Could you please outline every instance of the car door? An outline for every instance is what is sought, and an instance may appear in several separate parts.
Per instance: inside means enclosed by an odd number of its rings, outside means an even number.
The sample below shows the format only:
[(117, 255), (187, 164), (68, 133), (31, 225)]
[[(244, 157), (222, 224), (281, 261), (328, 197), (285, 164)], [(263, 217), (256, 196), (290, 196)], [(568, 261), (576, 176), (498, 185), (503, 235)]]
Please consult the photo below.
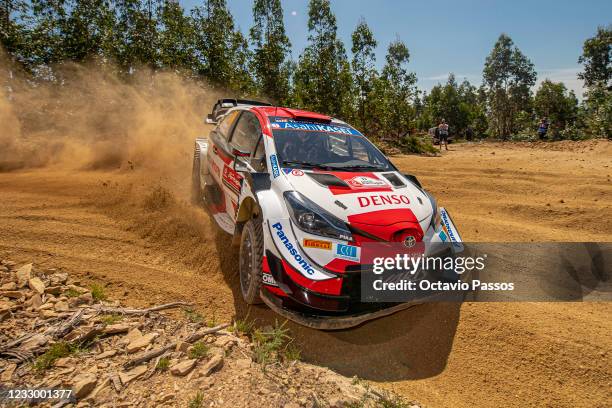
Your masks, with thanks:
[(242, 176), (234, 170), (234, 163), (237, 155), (243, 154), (244, 159), (249, 160), (254, 154), (256, 147), (262, 133), (259, 121), (253, 113), (248, 111), (243, 111), (233, 129), (229, 141), (229, 145), (231, 157), (231, 162), (224, 166), (222, 176), (224, 188), (226, 195), (227, 212), (234, 220), (238, 207), (238, 200), (242, 184)]
[(225, 167), (232, 165), (232, 160), (231, 149), (229, 145), (229, 140), (232, 131), (240, 114), (240, 111), (232, 111), (225, 116), (211, 133), (209, 139), (211, 146), (208, 150), (208, 162), (210, 167), (209, 171), (222, 190), (225, 191), (223, 183), (223, 174)]

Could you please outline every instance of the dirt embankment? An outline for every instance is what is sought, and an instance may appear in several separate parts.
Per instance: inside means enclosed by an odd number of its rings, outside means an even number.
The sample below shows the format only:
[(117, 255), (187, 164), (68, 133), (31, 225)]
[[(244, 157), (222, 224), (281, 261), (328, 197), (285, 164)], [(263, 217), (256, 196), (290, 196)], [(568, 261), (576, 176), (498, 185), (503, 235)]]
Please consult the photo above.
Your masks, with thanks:
[[(79, 142), (75, 148), (59, 147), (60, 153), (32, 163), (46, 167), (25, 169), (0, 175), (0, 255), (19, 261), (31, 261), (44, 267), (61, 266), (84, 281), (103, 283), (110, 295), (129, 305), (140, 306), (177, 300), (193, 301), (201, 313), (222, 320), (248, 315), (262, 325), (273, 323), (277, 316), (262, 306), (247, 311), (239, 295), (235, 254), (225, 236), (217, 234), (202, 211), (187, 204), (193, 138), (207, 130), (200, 123), (209, 105), (201, 107), (189, 97), (175, 103), (170, 88), (165, 98), (157, 99), (159, 88), (145, 81), (144, 90), (132, 88), (142, 106), (155, 106), (153, 116), (121, 115), (123, 109), (132, 109), (130, 103), (117, 110), (123, 143), (109, 145), (121, 147), (113, 160), (78, 160), (97, 156), (98, 124), (86, 129), (92, 134), (79, 136), (82, 130), (70, 132)], [(557, 304), (539, 303), (490, 304), (425, 304), (352, 330), (330, 333), (289, 325), (306, 361), (330, 367), (342, 374), (376, 382), (430, 406), (606, 406), (609, 402), (608, 388), (612, 380), (611, 307), (608, 303)], [(611, 241), (612, 149), (608, 141), (532, 145), (506, 144), (455, 145), (440, 157), (429, 158), (410, 156), (393, 158), (402, 170), (416, 175), (451, 213), (466, 241)], [(37, 152), (41, 138), (52, 144), (65, 128), (56, 129), (45, 137), (35, 131), (23, 131), (28, 116), (11, 105), (17, 125), (18, 147), (35, 141), (33, 149), (14, 152)], [(196, 91), (178, 88), (178, 95)], [(85, 109), (96, 112), (96, 106), (84, 104)], [(101, 115), (101, 124), (113, 116)], [(72, 155), (82, 147), (87, 153)], [(77, 124), (83, 119), (73, 115)]]

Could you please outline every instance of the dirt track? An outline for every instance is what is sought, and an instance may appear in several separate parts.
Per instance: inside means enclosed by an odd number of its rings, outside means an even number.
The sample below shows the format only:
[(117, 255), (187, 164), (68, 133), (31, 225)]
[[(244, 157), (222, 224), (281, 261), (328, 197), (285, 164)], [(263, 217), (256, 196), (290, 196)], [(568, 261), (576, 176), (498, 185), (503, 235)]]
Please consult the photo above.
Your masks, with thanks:
[[(612, 374), (611, 305), (607, 303), (578, 303), (572, 304), (522, 303), (500, 304), (425, 304), (352, 330), (328, 333), (290, 326), (307, 360), (328, 366), (340, 373), (379, 382), (429, 406), (608, 406)], [(235, 253), (228, 249), (229, 240), (215, 233), (204, 213), (185, 204), (190, 169), (185, 165), (183, 180), (153, 177), (149, 173), (136, 170), (74, 172), (46, 169), (0, 174), (0, 257), (64, 268), (88, 281), (105, 282), (109, 293), (137, 306), (169, 299), (186, 299), (194, 302), (210, 317), (242, 317), (247, 313), (237, 291)], [(450, 210), (466, 241), (612, 241), (612, 145), (608, 142), (563, 143), (551, 145), (461, 145), (437, 158), (407, 156), (393, 159), (403, 170), (414, 174)], [(275, 315), (262, 307), (252, 309), (248, 315), (264, 324), (275, 320)], [(169, 190), (155, 188), (158, 184), (169, 186)]]

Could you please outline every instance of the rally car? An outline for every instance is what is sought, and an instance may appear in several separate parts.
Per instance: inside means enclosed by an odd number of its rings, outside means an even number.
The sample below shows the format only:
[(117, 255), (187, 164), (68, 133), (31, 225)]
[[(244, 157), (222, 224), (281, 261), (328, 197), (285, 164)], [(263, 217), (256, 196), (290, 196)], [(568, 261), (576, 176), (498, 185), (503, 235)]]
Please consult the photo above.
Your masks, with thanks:
[(220, 228), (233, 236), (232, 242), (239, 251), (239, 279), (242, 296), (248, 304), (265, 303), (281, 315), (305, 325), (321, 329), (338, 329), (353, 326), (370, 319), (390, 314), (411, 305), (363, 302), (360, 296), (360, 279), (367, 267), (362, 260), (362, 247), (368, 242), (398, 242), (409, 247), (421, 242), (461, 241), (447, 211), (438, 207), (434, 198), (424, 190), (414, 176), (403, 174), (360, 132), (343, 121), (321, 114), (248, 100), (222, 99), (217, 102), (206, 121), (216, 125), (207, 138), (198, 138), (195, 143), (192, 183), (193, 200), (208, 210)]

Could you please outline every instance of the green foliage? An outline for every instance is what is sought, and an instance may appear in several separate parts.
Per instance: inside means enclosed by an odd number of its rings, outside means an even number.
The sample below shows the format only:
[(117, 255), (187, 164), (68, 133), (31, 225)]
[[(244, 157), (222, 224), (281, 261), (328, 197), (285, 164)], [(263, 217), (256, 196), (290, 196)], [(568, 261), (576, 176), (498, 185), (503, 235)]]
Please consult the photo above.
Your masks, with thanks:
[(370, 134), (370, 125), (374, 120), (372, 107), (374, 82), (377, 77), (377, 72), (374, 64), (376, 59), (374, 51), (377, 45), (376, 41), (373, 34), (365, 20), (361, 20), (355, 29), (352, 35), (352, 48), (351, 50), (353, 54), (352, 67), (356, 91), (356, 112), (354, 125), (366, 134)]
[(107, 296), (104, 290), (104, 287), (99, 284), (92, 284), (90, 287), (92, 296), (95, 301), (102, 301), (107, 299)]
[(201, 408), (203, 405), (204, 397), (202, 393), (201, 392), (197, 392), (195, 396), (189, 401), (188, 407), (191, 408)]
[(531, 95), (530, 88), (535, 84), (536, 76), (533, 64), (514, 44), (509, 36), (502, 34), (497, 41), (491, 53), (486, 59), (483, 75), (483, 81), (486, 88), (489, 110), (489, 126), (493, 135), (504, 139), (518, 131), (516, 119), (519, 112), (530, 109)]
[(254, 24), (250, 31), (250, 37), (254, 48), (253, 57), (251, 63), (259, 94), (267, 96), (278, 103), (286, 102), (289, 97), (289, 77), (290, 73), (287, 63), (287, 58), (289, 57), (291, 44), (286, 34), (283, 19), (283, 11), (280, 0), (253, 0), (253, 16)]
[(124, 316), (115, 314), (109, 314), (111, 315), (106, 315), (101, 318), (101, 322), (106, 325), (111, 325), (116, 323), (122, 320)]
[(54, 344), (44, 353), (35, 360), (34, 365), (35, 370), (39, 371), (43, 371), (53, 366), (54, 362), (59, 359), (70, 355), (79, 351), (79, 348), (67, 342), (62, 341)]
[(583, 47), (583, 53), (578, 61), (584, 64), (584, 72), (579, 74), (579, 78), (583, 79), (587, 88), (585, 96), (583, 116), (586, 133), (596, 137), (606, 137), (612, 140), (612, 26), (604, 27), (599, 27), (595, 36), (586, 40)]
[(352, 115), (352, 107), (350, 103), (352, 90), (352, 78), (343, 43), (337, 36), (336, 18), (331, 11), (329, 0), (311, 0), (309, 4), (308, 35), (309, 44), (300, 58), (295, 74), (294, 96), (299, 107), (346, 118)]
[(243, 334), (248, 335), (252, 332), (254, 324), (253, 322), (248, 320), (248, 315), (243, 319), (236, 319), (234, 323), (231, 327), (234, 332)]
[(255, 329), (252, 336), (254, 357), (255, 361), (265, 366), (269, 364), (277, 362), (281, 360), (288, 361), (298, 360), (300, 357), (300, 350), (292, 343), (292, 339), (289, 334), (289, 330), (285, 328), (286, 322), (280, 325), (276, 321), (275, 326), (266, 331), (259, 329)]
[[(13, 62), (30, 75), (31, 83), (51, 81), (60, 86), (70, 80), (66, 69), (58, 69), (66, 61), (95, 63), (117, 71), (126, 80), (139, 69), (171, 70), (196, 79), (202, 79), (223, 90), (229, 96), (259, 96), (281, 104), (313, 110), (349, 121), (367, 136), (403, 151), (429, 151), (408, 135), (436, 126), (443, 117), (449, 122), (451, 134), (462, 136), (469, 130), (478, 138), (488, 135), (504, 138), (529, 136), (540, 117), (547, 116), (552, 121), (551, 134), (558, 138), (612, 137), (612, 26), (599, 27), (595, 35), (585, 41), (579, 62), (585, 65), (580, 77), (587, 87), (584, 103), (578, 105), (576, 98), (560, 84), (543, 81), (534, 98), (531, 91), (537, 76), (532, 63), (504, 33), (499, 37), (485, 63), (482, 86), (477, 89), (467, 81), (458, 83), (453, 75), (424, 95), (417, 91), (415, 74), (409, 69), (410, 53), (407, 45), (398, 39), (389, 43), (383, 69), (376, 69), (375, 49), (378, 45), (373, 32), (364, 20), (359, 21), (351, 36), (351, 59), (337, 33), (337, 22), (329, 0), (310, 0), (308, 10), (308, 45), (297, 61), (291, 60), (291, 45), (286, 34), (281, 0), (252, 0), (253, 24), (247, 36), (237, 28), (225, 0), (204, 0), (192, 10), (185, 10), (178, 1), (154, 0), (4, 0), (0, 9), (0, 44)], [(145, 205), (154, 210), (161, 210), (173, 200), (159, 189)]]
[(204, 343), (200, 341), (198, 341), (193, 345), (189, 351), (189, 358), (194, 359), (199, 359), (207, 356), (209, 351), (209, 346)]
[[(561, 137), (561, 133), (569, 126), (573, 125), (577, 119), (578, 109), (578, 101), (573, 91), (568, 92), (563, 83), (555, 83), (547, 79), (543, 81), (536, 93), (534, 100), (534, 106), (536, 114), (540, 118), (547, 118), (550, 123), (551, 132), (555, 138)], [(535, 124), (532, 127), (534, 130), (537, 125)]]
[(167, 357), (163, 357), (159, 359), (156, 365), (155, 370), (161, 371), (163, 372), (168, 370), (170, 363), (170, 359)]
[(204, 317), (199, 313), (196, 311), (192, 309), (183, 309), (186, 318), (193, 323), (200, 323), (204, 321)]
[(583, 53), (579, 58), (578, 62), (584, 64), (584, 71), (577, 76), (585, 81), (585, 85), (589, 88), (597, 87), (602, 85), (610, 89), (612, 77), (612, 25), (605, 27), (598, 27), (597, 34), (593, 37), (586, 40), (583, 47)]
[(81, 294), (76, 290), (71, 288), (69, 289), (63, 294), (70, 298), (77, 297)]

